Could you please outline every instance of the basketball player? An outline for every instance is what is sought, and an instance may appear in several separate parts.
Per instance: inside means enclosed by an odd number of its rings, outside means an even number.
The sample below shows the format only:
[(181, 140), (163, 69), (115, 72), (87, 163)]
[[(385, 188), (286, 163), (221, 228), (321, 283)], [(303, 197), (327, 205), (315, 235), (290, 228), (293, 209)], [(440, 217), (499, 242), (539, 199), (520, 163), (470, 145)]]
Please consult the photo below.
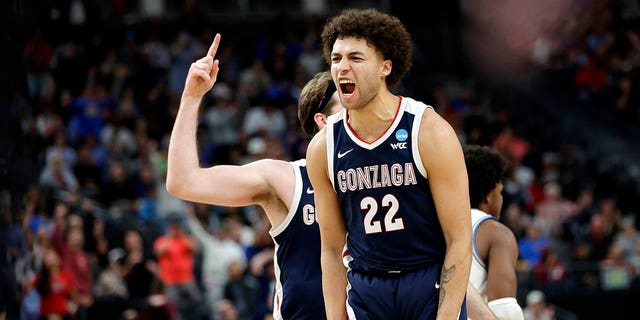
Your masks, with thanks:
[(452, 127), (430, 107), (413, 99), (396, 95), (389, 90), (405, 76), (411, 65), (412, 39), (399, 19), (372, 9), (347, 9), (327, 22), (322, 33), (323, 50), (342, 104), (346, 110), (328, 118), (327, 126), (314, 136), (307, 150), (308, 171), (315, 191), (316, 210), (320, 227), (322, 250), (321, 255), (323, 289), (328, 319), (436, 319), (466, 319), (465, 297), (471, 260), (471, 234), (468, 183), (461, 145)]
[[(473, 234), (472, 240), (473, 248), (473, 256), (469, 282), (477, 289), (479, 294), (488, 302), (488, 306), (499, 320), (524, 320), (523, 312), (516, 299), (517, 282), (515, 269), (518, 256), (518, 248), (515, 236), (510, 229), (498, 221), (503, 201), (502, 192), (502, 181), (505, 171), (505, 162), (499, 153), (487, 146), (469, 145), (464, 145), (463, 150), (468, 174)], [(474, 319), (473, 314), (469, 316)]]
[[(316, 223), (312, 187), (308, 179), (304, 159), (292, 162), (269, 159), (260, 160), (241, 166), (219, 165), (208, 168), (200, 168), (196, 143), (196, 131), (199, 106), (203, 97), (214, 86), (219, 70), (219, 61), (214, 59), (221, 37), (217, 34), (206, 56), (192, 64), (188, 74), (179, 109), (171, 136), (168, 156), (167, 189), (173, 195), (185, 200), (223, 206), (243, 206), (258, 204), (264, 209), (272, 226), (270, 233), (276, 245), (275, 262), (276, 283), (273, 315), (273, 319), (325, 319), (325, 315), (321, 284), (319, 229)], [(341, 109), (329, 74), (325, 72), (317, 75), (307, 84), (301, 93), (299, 104), (307, 118), (301, 119), (306, 128), (313, 130), (323, 126), (327, 115)]]

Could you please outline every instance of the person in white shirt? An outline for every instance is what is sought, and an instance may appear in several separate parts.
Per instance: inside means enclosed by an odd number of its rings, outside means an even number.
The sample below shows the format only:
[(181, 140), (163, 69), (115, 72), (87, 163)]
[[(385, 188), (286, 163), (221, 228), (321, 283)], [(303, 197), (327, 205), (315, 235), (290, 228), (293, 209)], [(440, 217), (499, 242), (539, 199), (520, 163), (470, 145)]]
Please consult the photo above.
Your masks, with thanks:
[[(501, 320), (508, 319), (523, 320), (523, 311), (516, 299), (517, 282), (515, 269), (518, 256), (518, 248), (515, 236), (509, 228), (498, 221), (503, 201), (502, 192), (502, 181), (505, 171), (506, 163), (503, 157), (496, 151), (487, 146), (471, 145), (463, 145), (463, 149), (469, 182), (469, 195), (472, 212), (472, 262), (469, 281), (484, 299), (493, 313)], [(471, 313), (469, 318), (474, 318)]]

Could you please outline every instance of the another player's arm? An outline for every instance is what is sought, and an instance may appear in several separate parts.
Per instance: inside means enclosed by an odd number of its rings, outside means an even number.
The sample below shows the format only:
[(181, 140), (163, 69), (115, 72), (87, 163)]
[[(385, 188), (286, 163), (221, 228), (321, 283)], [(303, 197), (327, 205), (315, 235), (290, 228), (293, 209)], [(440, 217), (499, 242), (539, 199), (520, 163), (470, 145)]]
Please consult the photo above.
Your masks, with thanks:
[(516, 239), (511, 230), (504, 225), (496, 221), (487, 221), (480, 226), (478, 236), (485, 238), (490, 240), (487, 258), (488, 269), (487, 290), (488, 307), (502, 320), (522, 320), (524, 317), (521, 308), (515, 299), (517, 290), (516, 266), (518, 255), (518, 248)]
[(471, 239), (470, 208), (467, 173), (461, 145), (452, 127), (432, 109), (426, 109), (420, 129), (420, 138), (419, 145), (421, 157), (426, 171), (438, 216), (446, 243), (446, 254), (440, 280), (440, 292), (438, 314), (437, 319), (456, 319), (462, 305), (469, 278), (471, 259)]
[(308, 173), (315, 192), (314, 194), (315, 206), (321, 237), (321, 250), (322, 284), (326, 310), (328, 319), (346, 319), (346, 287), (347, 283), (346, 276), (346, 269), (342, 262), (342, 252), (345, 244), (346, 228), (336, 194), (329, 179), (328, 173), (325, 130), (321, 130), (312, 140), (308, 147), (306, 156)]
[(480, 320), (498, 320), (491, 310), (487, 305), (482, 297), (475, 288), (470, 282), (468, 282), (466, 294), (466, 300), (467, 314), (469, 319)]
[(273, 189), (270, 183), (269, 174), (291, 171), (291, 166), (286, 162), (274, 160), (263, 160), (240, 167), (223, 165), (206, 168), (200, 168), (196, 138), (199, 108), (203, 97), (215, 84), (219, 69), (218, 60), (213, 60), (220, 41), (220, 35), (216, 35), (207, 55), (191, 65), (186, 79), (185, 86), (181, 99), (180, 106), (171, 135), (168, 153), (167, 188), (169, 193), (185, 200), (227, 206), (243, 206), (258, 203), (263, 199), (268, 197), (268, 193)]

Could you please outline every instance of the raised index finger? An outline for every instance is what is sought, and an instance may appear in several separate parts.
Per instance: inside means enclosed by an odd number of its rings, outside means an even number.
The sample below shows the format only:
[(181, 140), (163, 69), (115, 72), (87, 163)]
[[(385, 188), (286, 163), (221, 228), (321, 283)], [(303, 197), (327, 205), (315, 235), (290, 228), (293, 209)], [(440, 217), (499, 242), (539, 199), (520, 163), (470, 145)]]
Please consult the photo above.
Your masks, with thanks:
[(215, 55), (216, 53), (220, 42), (221, 36), (219, 33), (216, 33), (216, 35), (214, 38), (213, 42), (208, 51), (207, 55), (213, 57), (211, 58), (215, 58)]

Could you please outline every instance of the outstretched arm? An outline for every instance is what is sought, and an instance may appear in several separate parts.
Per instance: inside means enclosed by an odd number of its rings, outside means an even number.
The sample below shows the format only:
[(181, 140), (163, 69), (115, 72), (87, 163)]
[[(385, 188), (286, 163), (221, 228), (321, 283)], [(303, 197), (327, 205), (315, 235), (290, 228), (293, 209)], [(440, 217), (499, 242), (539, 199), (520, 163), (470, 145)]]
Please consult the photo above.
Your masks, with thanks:
[(426, 170), (437, 213), (445, 239), (446, 247), (446, 254), (440, 280), (440, 293), (438, 313), (437, 319), (455, 319), (460, 311), (468, 283), (471, 260), (471, 244), (470, 203), (468, 191), (468, 178), (461, 145), (452, 127), (432, 109), (427, 109), (424, 114), (420, 130), (420, 139), (419, 144), (421, 157)]
[(293, 172), (291, 166), (284, 161), (270, 160), (259, 161), (242, 166), (221, 165), (208, 168), (200, 168), (196, 138), (199, 108), (204, 95), (211, 90), (216, 81), (219, 69), (219, 61), (214, 59), (220, 42), (221, 36), (217, 33), (206, 56), (193, 63), (189, 69), (181, 99), (180, 106), (171, 134), (168, 152), (167, 189), (169, 193), (184, 200), (226, 206), (243, 206), (253, 204), (265, 204), (275, 197), (283, 197), (273, 193), (274, 188), (272, 184), (282, 180), (285, 172)]
[(307, 168), (314, 191), (315, 208), (321, 236), (321, 252), (322, 284), (327, 318), (331, 320), (338, 319), (346, 319), (347, 314), (346, 309), (346, 269), (342, 262), (342, 252), (345, 244), (346, 228), (336, 194), (329, 179), (327, 167), (326, 138), (323, 129), (311, 141), (307, 150)]

